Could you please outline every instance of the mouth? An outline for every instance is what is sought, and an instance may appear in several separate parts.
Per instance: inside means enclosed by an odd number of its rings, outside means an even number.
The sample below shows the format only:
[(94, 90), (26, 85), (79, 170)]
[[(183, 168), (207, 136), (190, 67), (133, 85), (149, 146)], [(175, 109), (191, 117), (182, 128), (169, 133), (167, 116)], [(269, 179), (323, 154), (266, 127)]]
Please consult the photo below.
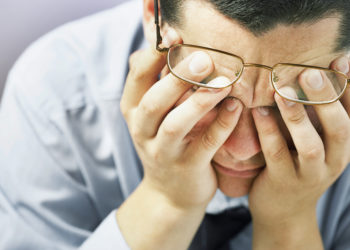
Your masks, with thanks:
[(231, 177), (244, 178), (252, 178), (257, 176), (265, 167), (266, 166), (246, 165), (238, 164), (234, 164), (233, 167), (225, 167), (213, 161), (212, 164), (215, 169), (220, 173)]

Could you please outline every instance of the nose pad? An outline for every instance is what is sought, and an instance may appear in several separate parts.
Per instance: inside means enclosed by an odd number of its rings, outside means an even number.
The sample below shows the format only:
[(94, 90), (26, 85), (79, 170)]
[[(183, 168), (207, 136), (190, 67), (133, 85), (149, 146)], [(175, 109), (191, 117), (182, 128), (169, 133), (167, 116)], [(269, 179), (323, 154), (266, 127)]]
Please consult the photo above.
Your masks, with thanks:
[(252, 105), (254, 97), (255, 86), (258, 75), (259, 74), (257, 69), (248, 67), (244, 69), (242, 74), (238, 81), (234, 84), (231, 92), (230, 95), (233, 96), (238, 99), (242, 102), (244, 106), (249, 107)]
[(243, 161), (247, 160), (251, 158), (261, 152), (261, 148), (258, 136), (250, 109), (245, 109), (242, 113), (239, 121), (236, 127), (232, 133), (223, 146), (226, 152), (231, 155), (234, 160)]
[(272, 85), (270, 81), (270, 71), (260, 68), (251, 68), (249, 67), (244, 70), (242, 75), (238, 81), (233, 85), (230, 95), (238, 99), (242, 102), (244, 106), (250, 108), (260, 106), (271, 106), (274, 102), (274, 90)]

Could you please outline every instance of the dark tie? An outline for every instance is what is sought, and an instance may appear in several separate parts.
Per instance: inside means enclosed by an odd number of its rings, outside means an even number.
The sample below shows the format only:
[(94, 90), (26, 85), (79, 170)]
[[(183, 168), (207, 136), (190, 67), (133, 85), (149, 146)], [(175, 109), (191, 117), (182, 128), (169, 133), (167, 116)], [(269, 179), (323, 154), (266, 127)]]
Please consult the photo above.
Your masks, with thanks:
[(250, 223), (251, 217), (248, 209), (242, 206), (241, 207), (237, 207), (226, 210), (218, 214), (206, 214), (188, 250), (229, 250), (229, 243), (230, 239), (234, 238), (237, 234), (243, 230), (246, 225)]

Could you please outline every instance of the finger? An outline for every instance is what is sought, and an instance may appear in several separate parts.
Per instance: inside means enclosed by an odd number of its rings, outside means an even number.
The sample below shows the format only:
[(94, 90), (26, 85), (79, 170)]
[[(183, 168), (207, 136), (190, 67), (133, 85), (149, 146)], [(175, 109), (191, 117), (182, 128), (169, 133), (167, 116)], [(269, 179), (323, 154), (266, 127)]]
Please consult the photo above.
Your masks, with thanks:
[(343, 97), (341, 98), (341, 102), (345, 109), (349, 117), (350, 115), (350, 88), (348, 87), (344, 93)]
[(341, 56), (332, 61), (330, 65), (330, 68), (337, 71), (341, 72), (347, 75), (349, 74), (349, 70), (350, 68), (349, 63), (349, 58), (345, 56)]
[[(240, 116), (243, 109), (243, 105), (238, 99), (230, 98), (226, 98), (219, 110), (217, 116), (213, 122), (207, 129), (190, 144), (185, 154), (192, 156), (191, 159), (198, 163), (198, 161), (205, 162), (210, 162), (215, 154), (228, 138), (236, 126), (238, 122)], [(203, 163), (203, 167), (207, 167), (207, 165)]]
[(168, 67), (166, 65), (162, 70), (160, 75), (160, 79), (162, 79), (170, 73), (170, 71)]
[[(343, 56), (339, 58), (338, 58), (332, 62), (330, 66), (332, 70), (333, 69), (339, 71), (345, 74), (350, 78), (350, 74), (349, 72), (350, 66), (350, 62), (348, 57), (347, 56)], [(348, 87), (341, 99), (341, 102), (343, 105), (349, 116), (350, 114), (350, 91)]]
[[(345, 156), (349, 153), (344, 151), (349, 149), (348, 148), (350, 133), (350, 123), (348, 114), (341, 103), (338, 101), (333, 103), (325, 105), (315, 105), (314, 108), (322, 125), (324, 136), (324, 145), (326, 153), (326, 161), (332, 165), (336, 165), (343, 168)], [(330, 87), (331, 84), (324, 74), (315, 75), (313, 72), (310, 78), (310, 75), (304, 75), (311, 72), (304, 72), (300, 82), (301, 86), (312, 86), (316, 82), (316, 85), (320, 87), (312, 89), (312, 95), (318, 94), (321, 96), (325, 96), (329, 97), (334, 95), (334, 89)]]
[[(200, 88), (195, 92), (186, 100), (170, 112), (169, 113), (164, 120), (161, 125), (158, 132), (157, 137), (162, 141), (163, 145), (168, 145), (172, 144), (173, 146), (177, 147), (181, 144), (185, 137), (201, 119), (221, 101), (229, 94), (232, 88), (229, 87), (224, 89), (212, 89)], [(214, 80), (215, 81), (226, 82), (230, 82), (230, 80), (224, 77), (219, 77), (211, 81), (212, 84)]]
[[(136, 112), (137, 122), (139, 127), (142, 131), (143, 136), (148, 137), (152, 137), (156, 135), (160, 124), (167, 113), (172, 109), (175, 104), (181, 97), (192, 85), (185, 82), (171, 74), (168, 75), (153, 85), (143, 97)], [(183, 60), (176, 68), (177, 72), (182, 72), (182, 75), (186, 78), (195, 81), (200, 81), (209, 75), (213, 70), (214, 66), (208, 54), (199, 50)]]
[[(181, 44), (183, 43), (182, 39), (179, 35), (173, 28), (169, 27), (168, 27), (165, 32), (163, 41), (162, 42), (163, 46), (167, 48), (171, 47), (171, 45), (177, 44)], [(166, 68), (165, 66), (161, 72), (160, 77), (161, 80), (163, 78), (170, 73), (169, 67), (167, 65)]]
[(161, 71), (165, 65), (166, 61), (166, 53), (161, 53), (157, 51), (152, 48), (147, 49), (138, 51), (134, 53), (130, 56), (129, 63), (130, 70), (127, 78), (121, 102), (122, 110), (124, 106), (127, 110), (132, 107), (136, 107), (141, 99), (145, 93), (154, 83), (158, 81), (158, 76)]
[(344, 87), (338, 87), (341, 85), (333, 84), (331, 80), (330, 80), (325, 72), (317, 69), (307, 69), (299, 75), (299, 81), (300, 85), (308, 99), (309, 100), (313, 100), (321, 102), (324, 101), (328, 101), (336, 99), (343, 88)]
[(266, 167), (271, 175), (277, 178), (286, 178), (286, 176), (290, 176), (291, 178), (296, 177), (296, 171), (294, 166), (293, 159), (291, 155), (287, 144), (283, 136), (273, 115), (268, 107), (258, 107), (260, 108), (253, 109), (252, 112), (253, 117), (258, 134), (262, 151), (264, 155), (266, 163)]
[[(284, 122), (286, 125), (290, 133), (296, 149), (300, 165), (298, 169), (298, 173), (307, 177), (314, 177), (322, 171), (320, 168), (324, 165), (325, 156), (323, 142), (316, 130), (312, 124), (303, 105), (301, 104), (289, 101), (276, 94), (275, 99)], [(280, 90), (286, 95), (296, 97), (297, 95), (295, 91), (290, 87), (285, 87)]]

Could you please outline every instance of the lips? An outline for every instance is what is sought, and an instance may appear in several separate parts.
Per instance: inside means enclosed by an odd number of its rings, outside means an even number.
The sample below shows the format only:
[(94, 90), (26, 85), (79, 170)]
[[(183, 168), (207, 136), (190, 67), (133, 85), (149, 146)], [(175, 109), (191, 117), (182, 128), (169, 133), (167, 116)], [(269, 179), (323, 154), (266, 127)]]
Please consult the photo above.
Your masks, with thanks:
[(213, 163), (212, 161), (214, 167), (219, 173), (233, 177), (244, 178), (252, 178), (256, 176), (263, 170), (265, 166), (249, 165), (239, 164), (235, 164), (234, 163), (232, 167), (225, 167), (213, 161)]

